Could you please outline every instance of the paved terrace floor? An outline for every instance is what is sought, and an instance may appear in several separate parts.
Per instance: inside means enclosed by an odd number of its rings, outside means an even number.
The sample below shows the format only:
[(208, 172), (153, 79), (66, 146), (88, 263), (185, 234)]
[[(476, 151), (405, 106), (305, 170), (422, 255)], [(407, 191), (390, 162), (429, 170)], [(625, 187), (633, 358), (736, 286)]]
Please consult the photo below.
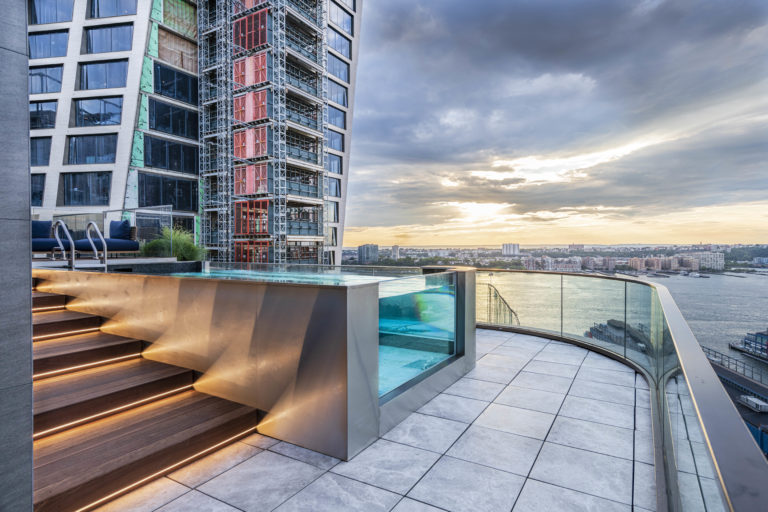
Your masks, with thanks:
[(192, 511), (229, 512), (240, 511), (385, 511), (406, 512), (446, 510), (451, 511), (642, 511), (656, 508), (648, 388), (643, 378), (627, 366), (593, 352), (567, 344), (525, 335), (477, 330), (478, 365), (474, 370), (347, 463), (283, 442), (255, 434), (110, 503), (100, 510), (181, 512)]

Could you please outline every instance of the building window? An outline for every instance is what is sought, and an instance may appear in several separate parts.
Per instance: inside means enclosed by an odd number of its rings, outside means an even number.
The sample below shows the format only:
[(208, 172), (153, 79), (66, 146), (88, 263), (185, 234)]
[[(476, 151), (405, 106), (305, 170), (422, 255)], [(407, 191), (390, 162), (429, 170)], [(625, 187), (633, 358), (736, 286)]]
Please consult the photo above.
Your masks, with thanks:
[(119, 125), (121, 121), (122, 104), (123, 100), (122, 97), (110, 97), (106, 98), (94, 98), (75, 100), (73, 102), (74, 106), (73, 110), (74, 126), (79, 127), (100, 126)]
[(329, 195), (332, 197), (341, 197), (341, 180), (334, 178), (327, 178), (329, 186)]
[(162, 60), (195, 74), (198, 72), (198, 48), (197, 44), (161, 28), (158, 30), (159, 36), (158, 56)]
[(42, 32), (34, 33), (28, 35), (29, 55), (30, 59), (57, 57), (65, 56), (67, 52), (68, 30), (60, 30), (62, 31)]
[(332, 227), (328, 229), (326, 233), (325, 244), (329, 246), (336, 246), (337, 244), (337, 229), (336, 227)]
[(159, 64), (155, 62), (154, 73), (154, 79), (155, 83), (154, 92), (161, 95), (191, 104), (197, 105), (198, 101), (198, 82), (196, 77)]
[(109, 61), (88, 63), (83, 63), (79, 64), (79, 90), (114, 88), (125, 87), (127, 74), (128, 60)]
[(30, 129), (43, 129), (54, 128), (57, 108), (57, 100), (47, 101), (32, 102), (29, 104), (30, 122)]
[(64, 173), (60, 175), (57, 199), (57, 206), (108, 206), (109, 202), (111, 181), (111, 172), (78, 172), (76, 173)]
[(351, 59), (351, 41), (347, 38), (331, 27), (327, 27), (328, 42), (329, 46), (344, 56)]
[(163, 23), (169, 27), (185, 36), (193, 39), (197, 39), (197, 11), (195, 6), (186, 0), (163, 0)]
[(70, 165), (90, 164), (115, 163), (117, 140), (118, 134), (108, 134), (106, 135), (94, 135), (68, 136), (68, 152), (66, 163)]
[(72, 21), (73, 0), (28, 0), (28, 7), (29, 25), (64, 22)]
[(346, 129), (346, 116), (345, 112), (332, 106), (328, 107), (329, 120), (330, 124), (343, 129)]
[(31, 201), (30, 203), (32, 207), (40, 207), (43, 205), (44, 187), (46, 174), (31, 174)]
[(145, 166), (190, 174), (197, 174), (198, 170), (198, 148), (194, 146), (166, 140), (150, 136), (145, 134), (144, 138), (145, 144), (144, 154), (145, 162)]
[(198, 196), (197, 181), (156, 175), (139, 172), (138, 177), (138, 189), (139, 207), (172, 205), (174, 210), (191, 211), (197, 211), (198, 206), (197, 201)]
[(348, 12), (332, 1), (330, 2), (329, 19), (335, 24), (350, 35), (354, 35), (353, 26), (353, 18)]
[(29, 71), (29, 94), (34, 94), (53, 93), (60, 92), (61, 88), (62, 74), (62, 65), (32, 67)]
[(88, 18), (102, 18), (119, 16), (132, 15), (136, 15), (136, 0), (90, 0), (89, 3)]
[(328, 153), (327, 158), (327, 168), (328, 172), (338, 174), (342, 174), (343, 172), (342, 161), (342, 157), (338, 155)]
[(37, 138), (30, 138), (30, 166), (45, 166), (49, 165), (51, 142), (51, 137), (39, 137)]
[(170, 134), (193, 139), (197, 139), (198, 135), (198, 116), (197, 112), (189, 110), (149, 98), (149, 125), (150, 129), (164, 132)]
[(329, 129), (328, 134), (328, 144), (330, 148), (340, 151), (344, 151), (344, 136), (340, 133)]
[(332, 80), (328, 80), (328, 87), (329, 99), (334, 102), (345, 107), (348, 107), (348, 93), (347, 88), (339, 84)]
[(84, 53), (88, 54), (113, 52), (122, 51), (130, 51), (132, 47), (133, 24), (130, 23), (126, 24), (120, 24), (103, 27), (86, 28), (84, 32)]
[(325, 201), (325, 210), (326, 222), (331, 223), (339, 223), (339, 203), (334, 201)]
[(349, 83), (350, 70), (349, 65), (337, 57), (329, 53), (328, 54), (328, 72), (334, 76), (344, 81)]
[(355, 0), (339, 0), (343, 5), (347, 6), (350, 10), (355, 11), (356, 9), (356, 4)]

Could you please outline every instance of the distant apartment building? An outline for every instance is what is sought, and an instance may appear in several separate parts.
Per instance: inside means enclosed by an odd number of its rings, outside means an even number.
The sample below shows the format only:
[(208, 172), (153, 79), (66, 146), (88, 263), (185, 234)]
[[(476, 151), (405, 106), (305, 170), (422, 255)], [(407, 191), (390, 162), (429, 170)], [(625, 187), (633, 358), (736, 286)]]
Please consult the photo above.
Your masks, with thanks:
[(585, 248), (584, 244), (569, 244), (568, 249), (569, 252), (580, 251), (584, 251)]
[(358, 263), (363, 265), (370, 264), (378, 262), (379, 258), (379, 246), (375, 244), (366, 244), (358, 247)]
[(768, 257), (754, 257), (752, 261), (753, 264), (758, 265), (768, 265)]
[(515, 256), (520, 255), (520, 248), (519, 244), (515, 243), (506, 243), (502, 245), (502, 256)]
[(193, 232), (198, 211), (198, 151), (197, 16), (195, 3), (184, 0), (28, 0), (30, 152), (32, 215), (43, 219), (62, 214), (165, 205), (173, 206), (175, 223)]
[(703, 270), (704, 269), (719, 271), (724, 270), (725, 264), (724, 253), (720, 252), (699, 252), (695, 253), (689, 253), (688, 256), (699, 261), (699, 268)]
[(531, 257), (523, 258), (522, 263), (526, 270), (560, 271), (561, 272), (578, 272), (582, 270), (582, 258), (578, 257), (566, 258), (554, 258), (547, 256), (540, 257)]
[(393, 260), (399, 260), (400, 258), (400, 247), (397, 245), (393, 245), (391, 251), (391, 255)]

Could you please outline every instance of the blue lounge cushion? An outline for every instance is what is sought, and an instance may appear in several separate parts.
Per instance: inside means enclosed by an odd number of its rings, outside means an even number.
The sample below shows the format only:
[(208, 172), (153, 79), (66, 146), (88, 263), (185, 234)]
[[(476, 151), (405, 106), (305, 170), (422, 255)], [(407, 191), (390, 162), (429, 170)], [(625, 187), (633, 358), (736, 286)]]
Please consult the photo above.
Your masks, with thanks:
[[(110, 238), (105, 239), (108, 251), (113, 252), (132, 252), (140, 250), (138, 241)], [(82, 252), (92, 252), (93, 250), (87, 238), (75, 241), (75, 250)], [(97, 239), (92, 240), (98, 251), (102, 251), (102, 245), (101, 240)]]
[(117, 240), (130, 240), (131, 228), (130, 223), (127, 219), (123, 221), (111, 221), (109, 233), (110, 239)]
[(49, 239), (51, 235), (52, 221), (47, 221), (31, 220), (31, 239)]
[[(53, 250), (54, 248), (58, 248), (58, 244), (55, 238), (50, 238), (47, 237), (43, 238), (32, 238), (32, 252), (47, 252)], [(70, 246), (68, 240), (61, 240), (65, 250), (69, 250)]]

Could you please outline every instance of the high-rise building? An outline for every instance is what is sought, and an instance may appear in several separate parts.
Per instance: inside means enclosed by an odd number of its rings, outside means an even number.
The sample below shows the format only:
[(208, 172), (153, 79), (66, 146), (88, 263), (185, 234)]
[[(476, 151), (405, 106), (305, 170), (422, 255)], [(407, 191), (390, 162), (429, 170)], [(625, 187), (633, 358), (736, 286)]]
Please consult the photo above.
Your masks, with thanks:
[(399, 260), (400, 258), (400, 248), (398, 245), (394, 245), (391, 250), (392, 254), (392, 259), (395, 260)]
[(362, 0), (202, 0), (198, 1), (200, 37), (202, 235), (212, 261), (298, 263), (335, 263), (341, 261), (341, 252), (353, 102)]
[(195, 3), (184, 0), (28, 0), (30, 150), (32, 215), (45, 219), (60, 214), (165, 205), (173, 206), (175, 223), (193, 231), (198, 210), (198, 85), (197, 15)]
[(379, 255), (378, 253), (379, 249), (378, 245), (374, 244), (366, 244), (358, 247), (358, 263), (364, 265), (378, 262)]
[(506, 243), (502, 245), (502, 256), (515, 256), (520, 254), (519, 244), (515, 243)]

